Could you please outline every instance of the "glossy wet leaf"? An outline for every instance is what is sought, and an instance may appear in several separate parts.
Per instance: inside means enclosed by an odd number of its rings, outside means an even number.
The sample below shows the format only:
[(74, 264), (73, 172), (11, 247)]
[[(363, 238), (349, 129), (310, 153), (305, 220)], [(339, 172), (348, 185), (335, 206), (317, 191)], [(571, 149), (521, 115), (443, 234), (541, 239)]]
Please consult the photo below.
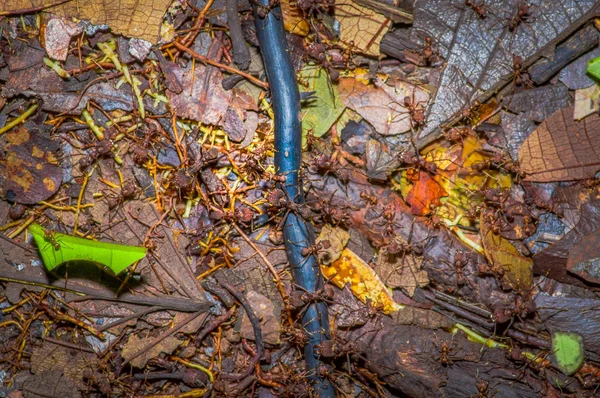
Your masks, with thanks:
[(580, 121), (574, 121), (574, 107), (569, 107), (556, 112), (544, 121), (524, 142), (519, 153), (519, 161), (528, 181), (543, 182), (578, 180), (592, 177), (600, 168), (600, 116), (593, 114)]
[(326, 69), (312, 65), (307, 65), (298, 74), (298, 80), (303, 83), (299, 85), (300, 92), (315, 92), (315, 98), (307, 101), (302, 107), (302, 119), (303, 141), (305, 141), (307, 132), (312, 129), (312, 134), (316, 137), (320, 137), (326, 133), (337, 120), (345, 107), (339, 98), (337, 87), (331, 83)]
[(572, 375), (582, 366), (585, 356), (583, 339), (582, 336), (577, 333), (571, 332), (556, 332), (552, 334), (552, 351), (558, 367), (560, 371), (567, 375)]
[(28, 227), (37, 245), (41, 256), (47, 270), (52, 271), (60, 265), (66, 262), (87, 261), (103, 265), (116, 274), (120, 273), (135, 262), (142, 259), (146, 254), (146, 249), (142, 247), (130, 246), (104, 242), (98, 242), (50, 231), (37, 224), (33, 224)]
[(383, 311), (388, 314), (393, 311), (396, 311), (404, 307), (394, 301), (391, 293), (371, 267), (363, 260), (353, 252), (346, 248), (343, 251), (339, 259), (328, 266), (321, 266), (321, 270), (325, 278), (333, 283), (340, 288), (348, 285), (353, 294), (365, 304), (369, 299), (374, 306), (381, 305)]

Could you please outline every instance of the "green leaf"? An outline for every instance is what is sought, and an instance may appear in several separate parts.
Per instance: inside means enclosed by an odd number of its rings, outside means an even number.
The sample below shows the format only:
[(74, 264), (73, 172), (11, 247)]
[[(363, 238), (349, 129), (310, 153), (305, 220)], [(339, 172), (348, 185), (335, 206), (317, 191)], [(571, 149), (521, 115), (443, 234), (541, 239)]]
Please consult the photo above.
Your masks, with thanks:
[(85, 239), (50, 231), (37, 224), (31, 224), (28, 229), (32, 234), (37, 245), (43, 261), (48, 270), (52, 271), (62, 263), (74, 261), (88, 261), (101, 264), (108, 268), (116, 274), (120, 273), (133, 263), (143, 258), (146, 254), (146, 249), (142, 247), (137, 247), (104, 242), (99, 242)]
[(600, 79), (600, 57), (598, 57), (588, 61), (588, 65), (586, 71), (592, 76), (597, 79)]
[(576, 333), (570, 332), (556, 332), (552, 334), (552, 347), (553, 353), (560, 371), (569, 376), (575, 373), (581, 366), (584, 360), (584, 346), (582, 336)]
[(306, 65), (298, 74), (298, 81), (302, 83), (299, 86), (300, 92), (310, 92), (314, 90), (316, 98), (307, 102), (302, 108), (303, 114), (302, 124), (303, 134), (303, 147), (306, 141), (306, 136), (309, 130), (312, 130), (312, 134), (316, 137), (324, 135), (331, 127), (341, 114), (345, 107), (339, 98), (337, 87), (331, 83), (325, 68), (312, 65)]

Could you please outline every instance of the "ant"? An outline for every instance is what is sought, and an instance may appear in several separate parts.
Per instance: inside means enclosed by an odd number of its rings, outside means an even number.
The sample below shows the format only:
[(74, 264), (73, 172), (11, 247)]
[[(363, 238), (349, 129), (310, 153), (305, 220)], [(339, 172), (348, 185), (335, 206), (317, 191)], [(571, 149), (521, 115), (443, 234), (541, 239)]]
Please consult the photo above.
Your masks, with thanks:
[(420, 102), (415, 103), (414, 96), (414, 90), (413, 93), (413, 97), (405, 96), (404, 99), (404, 107), (408, 110), (410, 118), (411, 128), (416, 129), (423, 127), (425, 124), (425, 110), (422, 106)]
[(446, 131), (444, 131), (444, 135), (447, 140), (451, 142), (458, 142), (462, 141), (466, 138), (473, 133), (473, 130), (465, 126), (459, 127), (454, 127)]
[(105, 133), (105, 138), (95, 144), (91, 145), (88, 156), (83, 156), (79, 161), (79, 167), (83, 170), (88, 169), (96, 160), (104, 158), (109, 158), (114, 157), (112, 150), (114, 143)]
[(304, 258), (305, 257), (312, 255), (317, 255), (320, 251), (329, 249), (331, 246), (331, 244), (329, 240), (325, 239), (311, 246), (301, 248), (301, 254)]
[(516, 14), (509, 20), (507, 25), (509, 32), (514, 32), (521, 22), (526, 22), (530, 20), (531, 16), (530, 10), (531, 6), (524, 2), (522, 2), (518, 5)]
[(454, 350), (447, 341), (443, 341), (440, 348), (436, 347), (440, 353), (439, 358), (440, 363), (442, 366), (447, 367), (452, 366), (454, 362), (453, 361), (451, 357), (451, 354)]
[(297, 203), (289, 198), (286, 192), (283, 189), (277, 188), (270, 191), (267, 195), (267, 201), (270, 206), (267, 210), (276, 216), (284, 210), (286, 210), (285, 214), (282, 218), (278, 228), (281, 229), (290, 212), (291, 212), (304, 219), (309, 219), (311, 215), (310, 210), (304, 203)]
[(524, 71), (523, 63), (523, 59), (521, 56), (513, 54), (513, 74), (515, 86), (523, 86), (526, 88), (531, 88), (533, 85), (528, 73)]
[(334, 225), (345, 225), (349, 223), (350, 217), (347, 211), (339, 207), (335, 206), (331, 203), (335, 192), (329, 200), (323, 200), (319, 203), (318, 208), (322, 214), (322, 218)]
[(350, 179), (350, 175), (349, 171), (335, 162), (325, 154), (319, 154), (314, 156), (313, 160), (317, 170), (321, 175), (321, 173), (325, 176), (331, 173), (343, 184), (347, 184)]
[(60, 250), (61, 246), (59, 242), (56, 239), (53, 232), (46, 229), (45, 231), (44, 229), (44, 240), (50, 244), (53, 248), (56, 251)]
[(477, 376), (476, 381), (477, 395), (471, 395), (470, 398), (491, 398), (495, 395), (495, 391), (493, 395), (489, 395), (489, 390), (490, 386), (488, 381), (483, 379), (479, 379)]
[(373, 206), (376, 206), (378, 202), (378, 199), (376, 195), (372, 193), (368, 193), (361, 191), (360, 194), (360, 198), (362, 199), (367, 203)]
[(309, 45), (308, 50), (308, 55), (312, 58), (318, 61), (327, 71), (330, 77), (333, 82), (337, 82), (339, 79), (339, 74), (338, 70), (334, 67), (327, 57), (327, 50), (324, 44), (315, 42), (314, 42)]
[(477, 15), (480, 19), (485, 19), (487, 15), (487, 11), (483, 3), (478, 4), (471, 0), (465, 0), (465, 5), (471, 8)]
[(434, 51), (432, 47), (432, 38), (428, 36), (426, 37), (425, 38), (425, 45), (421, 53), (425, 66), (431, 66), (439, 62), (439, 57)]
[(482, 106), (481, 102), (477, 100), (474, 100), (472, 104), (467, 108), (462, 110), (461, 113), (461, 120), (467, 122), (468, 124), (472, 124), (474, 120), (478, 118), (480, 115), (481, 106)]
[[(263, 5), (260, 1), (256, 0), (252, 0), (252, 1), (256, 6), (256, 12), (257, 16), (261, 19), (265, 19), (273, 9), (280, 5), (280, 0), (270, 0), (268, 4), (267, 5)], [(275, 15), (278, 19), (280, 18), (276, 14), (272, 14)]]
[(437, 167), (435, 163), (436, 162), (428, 161), (415, 152), (408, 151), (401, 154), (401, 161), (405, 164), (415, 169), (419, 170), (423, 170), (427, 172), (432, 175), (436, 174), (437, 171)]
[(456, 283), (459, 288), (465, 285), (465, 281), (471, 282), (465, 278), (464, 273), (464, 268), (468, 265), (469, 259), (467, 253), (459, 249), (454, 256), (454, 263), (456, 278)]
[(406, 243), (401, 242), (401, 238), (397, 236), (393, 240), (392, 238), (386, 246), (386, 250), (388, 254), (393, 255), (397, 255), (402, 254), (404, 255), (409, 254), (422, 255), (424, 251), (423, 245), (419, 244), (414, 244), (406, 242)]
[(301, 9), (306, 15), (310, 15), (316, 12), (325, 12), (335, 4), (335, 0), (296, 0), (297, 7)]
[(120, 194), (116, 195), (114, 194), (106, 195), (108, 207), (109, 210), (113, 210), (119, 205), (124, 203), (125, 200), (133, 198), (135, 195), (137, 190), (135, 184), (129, 181), (125, 181), (121, 188)]

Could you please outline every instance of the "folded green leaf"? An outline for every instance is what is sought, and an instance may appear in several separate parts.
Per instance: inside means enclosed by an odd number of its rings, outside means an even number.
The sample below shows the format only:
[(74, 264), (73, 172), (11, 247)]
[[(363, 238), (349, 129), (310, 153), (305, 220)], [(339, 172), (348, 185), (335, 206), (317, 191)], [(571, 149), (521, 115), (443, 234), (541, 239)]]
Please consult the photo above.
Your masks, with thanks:
[(44, 263), (48, 270), (52, 271), (62, 263), (74, 261), (88, 261), (101, 264), (108, 268), (117, 275), (135, 262), (143, 258), (146, 253), (146, 249), (142, 247), (130, 246), (104, 242), (93, 241), (50, 231), (37, 224), (33, 224), (28, 227), (35, 240)]

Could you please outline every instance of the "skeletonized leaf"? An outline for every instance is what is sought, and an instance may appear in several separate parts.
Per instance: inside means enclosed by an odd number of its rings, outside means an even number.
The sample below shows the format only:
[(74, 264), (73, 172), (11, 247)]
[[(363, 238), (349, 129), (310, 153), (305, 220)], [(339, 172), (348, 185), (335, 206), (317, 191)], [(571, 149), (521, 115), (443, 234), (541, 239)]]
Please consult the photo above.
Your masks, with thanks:
[(574, 121), (574, 107), (569, 107), (557, 111), (544, 121), (524, 142), (519, 153), (519, 159), (521, 166), (521, 170), (525, 172), (529, 181), (541, 182), (579, 180), (592, 177), (600, 167), (600, 116), (593, 114), (581, 121)]

